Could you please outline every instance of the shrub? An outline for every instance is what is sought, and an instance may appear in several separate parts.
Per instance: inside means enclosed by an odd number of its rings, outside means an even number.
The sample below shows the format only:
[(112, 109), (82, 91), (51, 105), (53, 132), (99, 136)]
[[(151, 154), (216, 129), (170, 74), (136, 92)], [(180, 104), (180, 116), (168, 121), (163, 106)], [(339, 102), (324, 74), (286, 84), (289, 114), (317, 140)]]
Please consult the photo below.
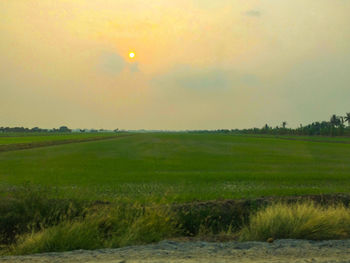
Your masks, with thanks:
[(242, 229), (240, 233), (240, 239), (244, 241), (249, 240), (256, 240), (265, 241), (269, 238), (278, 239), (283, 239), (283, 238), (320, 240), (327, 239), (341, 239), (350, 237), (350, 209), (344, 207), (339, 205), (335, 206), (322, 207), (309, 202), (310, 203), (303, 203), (287, 204), (279, 203), (266, 207), (255, 214), (251, 216), (249, 224)]
[(12, 254), (26, 254), (58, 251), (65, 251), (79, 249), (92, 249), (118, 247), (128, 245), (144, 244), (159, 241), (163, 239), (177, 235), (175, 224), (168, 209), (160, 207), (145, 208), (136, 204), (132, 205), (122, 204), (107, 208), (100, 208), (84, 218), (77, 220), (70, 220), (63, 222), (59, 225), (47, 228), (39, 232), (23, 236), (19, 240), (17, 245), (13, 247)]
[(64, 222), (56, 226), (50, 227), (39, 232), (21, 237), (18, 242), (19, 243), (14, 249), (13, 254), (29, 254), (55, 251), (59, 252), (80, 249), (95, 249), (103, 247), (103, 242), (99, 235), (98, 226), (97, 222), (89, 220), (84, 221), (70, 222)]
[(77, 200), (55, 199), (50, 197), (49, 193), (39, 188), (28, 187), (24, 187), (10, 194), (0, 197), (0, 244), (9, 244), (15, 242), (16, 236), (28, 232), (37, 231), (45, 227), (55, 225), (65, 220), (81, 216), (85, 213), (85, 203)]

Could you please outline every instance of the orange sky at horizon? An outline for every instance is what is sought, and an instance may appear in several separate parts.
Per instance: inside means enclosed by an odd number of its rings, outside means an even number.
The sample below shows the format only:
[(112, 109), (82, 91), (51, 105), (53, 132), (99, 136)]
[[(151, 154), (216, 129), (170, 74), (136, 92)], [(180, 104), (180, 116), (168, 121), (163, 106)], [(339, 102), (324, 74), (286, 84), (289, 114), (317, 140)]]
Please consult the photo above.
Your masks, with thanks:
[[(254, 0), (214, 1), (202, 0), (156, 1), (128, 0), (53, 1), (28, 0), (24, 1), (1, 1), (0, 14), (2, 18), (0, 44), (0, 73), (1, 93), (0, 100), (1, 126), (54, 127), (60, 125), (83, 128), (168, 129), (197, 129), (236, 128), (261, 126), (268, 122), (276, 125), (285, 120), (292, 125), (326, 118), (333, 113), (342, 113), (349, 109), (345, 99), (350, 93), (347, 87), (349, 80), (350, 22), (348, 18), (350, 2), (340, 0), (284, 1)], [(129, 57), (130, 52), (136, 53), (134, 58)], [(334, 103), (325, 104), (330, 98)]]

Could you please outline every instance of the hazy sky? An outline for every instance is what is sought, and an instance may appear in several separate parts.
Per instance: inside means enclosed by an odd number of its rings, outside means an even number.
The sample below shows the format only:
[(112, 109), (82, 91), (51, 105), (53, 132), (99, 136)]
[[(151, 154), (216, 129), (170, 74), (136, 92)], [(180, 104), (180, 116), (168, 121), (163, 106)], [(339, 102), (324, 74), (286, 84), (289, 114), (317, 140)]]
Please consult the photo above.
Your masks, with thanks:
[[(64, 125), (74, 128), (175, 129), (202, 129), (260, 127), (267, 123), (275, 126), (286, 120), (290, 126), (326, 119), (333, 113), (342, 114), (350, 111), (350, 0), (127, 0), (37, 0), (0, 0), (0, 126), (53, 127)], [(137, 55), (132, 60), (127, 56), (131, 50)]]

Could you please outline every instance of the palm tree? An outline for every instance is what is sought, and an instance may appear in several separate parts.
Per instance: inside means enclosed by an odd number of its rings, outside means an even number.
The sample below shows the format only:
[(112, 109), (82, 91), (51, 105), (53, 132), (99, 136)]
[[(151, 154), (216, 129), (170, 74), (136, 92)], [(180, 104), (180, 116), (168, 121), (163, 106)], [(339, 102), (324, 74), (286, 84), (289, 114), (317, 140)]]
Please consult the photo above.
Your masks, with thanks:
[(333, 114), (330, 119), (330, 124), (334, 127), (339, 126), (341, 123), (341, 121), (339, 117), (334, 114)]
[(339, 116), (338, 119), (339, 117), (340, 124), (339, 125), (340, 127), (344, 127), (345, 125), (344, 126), (345, 120), (343, 116)]
[(349, 127), (350, 125), (350, 112), (345, 114), (347, 115), (344, 117), (344, 121), (348, 122)]
[(334, 131), (335, 127), (337, 126), (339, 121), (338, 117), (334, 114), (333, 114), (330, 119), (331, 129), (331, 136), (334, 136), (335, 132)]

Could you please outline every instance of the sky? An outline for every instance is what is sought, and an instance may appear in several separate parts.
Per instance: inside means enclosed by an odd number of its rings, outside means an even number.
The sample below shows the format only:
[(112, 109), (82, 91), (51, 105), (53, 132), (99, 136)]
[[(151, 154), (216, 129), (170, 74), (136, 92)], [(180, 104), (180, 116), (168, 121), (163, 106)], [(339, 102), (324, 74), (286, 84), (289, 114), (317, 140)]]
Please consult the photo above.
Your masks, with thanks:
[[(350, 110), (350, 1), (346, 0), (123, 0), (0, 0), (0, 126), (15, 126), (51, 128), (66, 125), (72, 128), (137, 129), (162, 129), (173, 130), (196, 129), (225, 129), (261, 127), (266, 123), (276, 127), (286, 120), (290, 128), (315, 121), (326, 120), (333, 114), (343, 115)], [(136, 53), (134, 58), (129, 57), (130, 52)]]

